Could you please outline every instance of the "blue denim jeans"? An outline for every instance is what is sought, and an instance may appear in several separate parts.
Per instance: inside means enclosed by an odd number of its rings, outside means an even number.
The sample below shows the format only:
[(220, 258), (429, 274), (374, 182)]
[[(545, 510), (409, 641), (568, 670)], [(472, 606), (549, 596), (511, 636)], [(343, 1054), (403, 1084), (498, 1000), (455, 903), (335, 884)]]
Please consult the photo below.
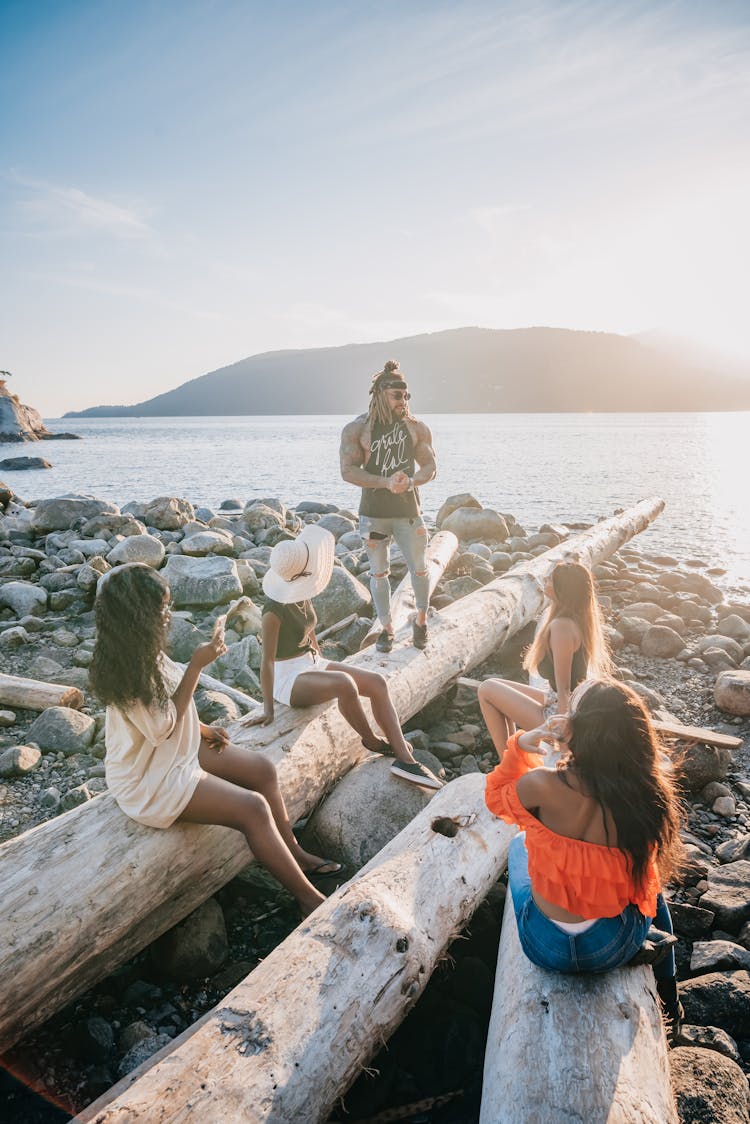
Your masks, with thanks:
[[(556, 925), (541, 911), (532, 898), (524, 832), (512, 839), (508, 862), (508, 878), (521, 946), (529, 960), (541, 967), (567, 973), (602, 972), (625, 965), (639, 951), (653, 920), (643, 915), (637, 907), (631, 904), (617, 917), (597, 919), (586, 931), (577, 934), (565, 932)], [(669, 911), (663, 896), (658, 894), (656, 916), (653, 921), (657, 928), (669, 933), (673, 931)], [(656, 979), (672, 979), (675, 975), (674, 953), (671, 949), (665, 959), (653, 968)]]
[(376, 614), (382, 626), (389, 626), (391, 622), (389, 571), (389, 558), (391, 542), (394, 538), (406, 561), (414, 590), (416, 610), (427, 611), (429, 596), (429, 577), (426, 563), (427, 533), (422, 515), (408, 517), (376, 517), (361, 515), (360, 520), (360, 533), (364, 539), (371, 571), (370, 587)]

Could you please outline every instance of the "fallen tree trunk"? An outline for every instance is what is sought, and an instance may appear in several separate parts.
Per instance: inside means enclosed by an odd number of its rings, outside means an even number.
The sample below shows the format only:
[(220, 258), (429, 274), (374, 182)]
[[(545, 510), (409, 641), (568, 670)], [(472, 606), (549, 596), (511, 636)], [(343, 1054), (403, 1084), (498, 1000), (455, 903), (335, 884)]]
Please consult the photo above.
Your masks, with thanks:
[[(209, 1014), (85, 1110), (77, 1119), (92, 1124), (141, 1121), (152, 1124), (190, 1120), (245, 1124), (295, 1124), (325, 1120), (339, 1097), (416, 1002), (446, 946), (472, 914), (506, 865), (509, 842), (515, 830), (489, 814), (483, 802), (484, 777), (475, 774), (454, 781), (356, 876), (306, 920)], [(468, 822), (449, 838), (430, 827), (436, 817), (466, 817)]]
[[(0, 919), (0, 996), (0, 1052), (181, 920), (252, 860), (243, 836), (227, 828), (179, 824), (165, 832), (144, 827), (125, 817), (107, 793), (0, 846), (0, 892), (4, 907)], [(663, 500), (651, 500), (597, 525), (548, 552), (516, 568), (444, 610), (432, 620), (428, 647), (424, 653), (401, 641), (387, 657), (373, 651), (352, 657), (355, 664), (381, 671), (388, 679), (391, 696), (402, 723), (421, 709), (458, 676), (490, 655), (492, 651), (537, 615), (543, 603), (542, 582), (558, 560), (576, 558), (590, 566), (608, 556), (661, 512)], [(331, 704), (301, 710), (279, 707), (277, 719), (267, 727), (248, 727), (249, 716), (232, 725), (229, 731), (235, 744), (264, 751), (277, 766), (282, 791), (293, 822), (305, 816), (348, 769), (366, 755), (362, 742)]]
[(41, 711), (51, 707), (60, 706), (77, 709), (83, 705), (84, 697), (81, 691), (77, 688), (60, 684), (54, 684), (16, 676), (0, 674), (0, 704), (22, 709)]
[(651, 967), (625, 968), (603, 974), (567, 975), (538, 968), (527, 959), (520, 945), (511, 894), (507, 894), (495, 981), (494, 999), (486, 1049), (480, 1124), (516, 1124), (521, 1121), (585, 1122), (589, 1124), (675, 1124), (677, 1117), (671, 1090), (667, 1048), (656, 997), (655, 982)]
[[(434, 591), (448, 564), (458, 548), (458, 540), (451, 531), (438, 531), (430, 540), (427, 551), (427, 565), (429, 577), (430, 596)], [(409, 572), (393, 592), (391, 599), (392, 622), (395, 634), (405, 627), (416, 608), (414, 592)], [(360, 650), (374, 644), (382, 628), (377, 619), (362, 642)]]

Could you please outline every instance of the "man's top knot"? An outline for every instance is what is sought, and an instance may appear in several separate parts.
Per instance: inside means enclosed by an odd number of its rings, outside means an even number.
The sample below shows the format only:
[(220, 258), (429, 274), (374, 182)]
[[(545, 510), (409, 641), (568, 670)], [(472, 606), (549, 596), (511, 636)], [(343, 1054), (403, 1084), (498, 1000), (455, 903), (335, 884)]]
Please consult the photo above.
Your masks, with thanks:
[(392, 374), (400, 371), (400, 362), (392, 359), (387, 361), (384, 365), (383, 372), (385, 374)]

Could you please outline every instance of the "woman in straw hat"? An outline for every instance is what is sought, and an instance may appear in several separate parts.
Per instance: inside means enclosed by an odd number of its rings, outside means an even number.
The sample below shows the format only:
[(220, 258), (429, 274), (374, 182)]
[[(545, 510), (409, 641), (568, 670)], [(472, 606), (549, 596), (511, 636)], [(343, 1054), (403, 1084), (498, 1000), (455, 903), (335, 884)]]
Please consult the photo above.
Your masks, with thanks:
[(106, 775), (109, 789), (124, 813), (143, 825), (165, 829), (177, 821), (223, 825), (243, 832), (254, 855), (295, 898), (304, 917), (325, 899), (306, 876), (336, 873), (340, 866), (303, 850), (292, 832), (273, 763), (261, 754), (231, 745), (225, 730), (201, 724), (193, 697), (202, 669), (227, 650), (219, 634), (195, 650), (186, 668), (173, 663), (163, 651), (169, 619), (169, 589), (163, 578), (146, 564), (130, 563), (109, 571), (99, 582), (96, 601), (97, 638), (90, 671), (91, 685), (106, 707)]
[[(404, 737), (383, 676), (351, 665), (327, 661), (322, 656), (314, 631), (317, 619), (311, 600), (326, 588), (332, 574), (335, 540), (329, 531), (309, 523), (295, 540), (282, 540), (272, 549), (269, 569), (263, 579), (263, 588), (267, 599), (263, 612), (263, 654), (261, 673), (264, 713), (248, 723), (268, 724), (274, 719), (274, 701), (295, 707), (306, 707), (335, 699), (342, 715), (360, 736), (367, 750), (394, 756), (392, 774), (415, 784), (433, 789), (442, 787), (441, 782), (415, 759)], [(362, 706), (361, 695), (370, 699), (373, 715), (386, 740), (381, 740), (373, 730)]]

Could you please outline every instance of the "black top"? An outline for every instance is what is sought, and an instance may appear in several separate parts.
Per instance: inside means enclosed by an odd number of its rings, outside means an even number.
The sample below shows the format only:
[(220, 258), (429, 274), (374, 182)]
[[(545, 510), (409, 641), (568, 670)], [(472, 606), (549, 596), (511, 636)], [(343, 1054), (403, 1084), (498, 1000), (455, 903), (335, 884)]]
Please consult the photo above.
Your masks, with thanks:
[[(586, 678), (588, 659), (582, 644), (574, 653), (571, 666), (570, 687), (571, 691)], [(554, 660), (549, 649), (537, 667), (538, 674), (548, 681), (553, 690), (557, 691), (554, 668)]]
[(263, 608), (263, 614), (272, 613), (279, 619), (280, 623), (276, 657), (279, 661), (297, 657), (305, 653), (315, 650), (311, 638), (313, 636), (317, 618), (312, 602), (308, 600), (302, 602), (287, 604), (280, 603), (268, 598)]
[[(414, 445), (408, 427), (402, 419), (384, 424), (377, 422), (372, 427), (369, 458), (364, 468), (369, 474), (389, 477), (399, 470), (411, 477), (415, 474)], [(388, 488), (363, 488), (359, 510), (360, 514), (375, 517), (410, 517), (419, 514), (419, 498), (416, 489), (394, 495)]]

